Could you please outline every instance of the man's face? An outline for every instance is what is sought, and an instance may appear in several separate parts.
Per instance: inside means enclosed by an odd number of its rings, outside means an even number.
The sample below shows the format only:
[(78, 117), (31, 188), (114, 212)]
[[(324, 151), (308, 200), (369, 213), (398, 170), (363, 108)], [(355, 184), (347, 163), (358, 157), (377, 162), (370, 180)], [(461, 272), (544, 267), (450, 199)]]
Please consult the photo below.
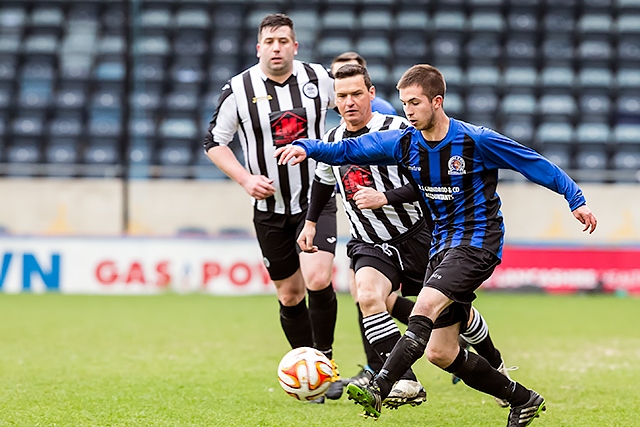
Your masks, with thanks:
[(420, 86), (414, 85), (400, 89), (398, 94), (403, 105), (403, 109), (407, 118), (416, 129), (421, 130), (430, 130), (435, 124), (435, 106), (439, 101), (441, 97), (437, 96), (430, 101)]
[(373, 86), (368, 90), (366, 86), (362, 75), (355, 76), (334, 80), (335, 102), (341, 116), (342, 116), (350, 130), (356, 130), (362, 128), (370, 119), (372, 114), (371, 107), (371, 102), (375, 95), (375, 89)]
[(262, 29), (257, 47), (257, 55), (259, 62), (266, 74), (276, 75), (277, 76), (286, 74), (291, 72), (294, 58), (297, 53), (298, 42), (294, 41), (294, 36), (291, 28), (285, 26), (280, 27), (267, 27)]

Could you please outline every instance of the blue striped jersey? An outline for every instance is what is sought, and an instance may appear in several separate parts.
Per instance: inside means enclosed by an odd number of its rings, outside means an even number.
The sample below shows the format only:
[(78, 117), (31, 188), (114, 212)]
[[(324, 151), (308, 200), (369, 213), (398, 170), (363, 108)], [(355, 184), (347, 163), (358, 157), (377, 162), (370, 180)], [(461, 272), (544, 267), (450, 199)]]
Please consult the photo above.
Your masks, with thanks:
[(582, 192), (575, 182), (560, 168), (533, 150), (514, 141), (490, 129), (476, 126), (451, 118), (448, 131), (443, 141), (428, 143), (414, 126), (404, 129), (369, 133), (356, 138), (349, 138), (329, 144), (319, 140), (302, 139), (293, 143), (304, 148), (309, 157), (328, 164), (378, 164), (383, 165), (398, 164), (408, 171), (408, 179), (420, 193), (430, 211), (434, 224), (431, 256), (450, 247), (469, 246), (486, 249), (501, 257), (504, 233), (503, 219), (500, 210), (501, 202), (496, 190), (498, 179), (498, 169), (511, 169), (521, 173), (529, 180), (564, 196), (572, 211), (586, 203)]

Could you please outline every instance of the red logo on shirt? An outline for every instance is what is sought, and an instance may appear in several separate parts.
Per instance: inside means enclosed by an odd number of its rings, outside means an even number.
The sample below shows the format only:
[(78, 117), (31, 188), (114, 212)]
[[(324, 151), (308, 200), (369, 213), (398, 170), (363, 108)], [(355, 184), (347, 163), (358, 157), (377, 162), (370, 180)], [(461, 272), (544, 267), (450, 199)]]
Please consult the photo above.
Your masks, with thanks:
[(270, 113), (270, 120), (273, 142), (276, 147), (289, 144), (297, 139), (306, 138), (308, 137), (306, 111), (302, 108), (296, 108), (292, 110), (274, 112)]
[(371, 172), (368, 167), (352, 165), (341, 168), (341, 178), (345, 191), (345, 196), (347, 201), (351, 201), (358, 190), (358, 186), (369, 187), (374, 187), (374, 181)]

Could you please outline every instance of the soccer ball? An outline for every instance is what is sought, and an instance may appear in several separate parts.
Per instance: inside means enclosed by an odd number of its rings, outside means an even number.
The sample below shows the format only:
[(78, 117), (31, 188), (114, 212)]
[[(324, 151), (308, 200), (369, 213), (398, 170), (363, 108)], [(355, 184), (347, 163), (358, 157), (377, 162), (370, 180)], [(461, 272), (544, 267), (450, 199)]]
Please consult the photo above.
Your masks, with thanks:
[(292, 350), (285, 354), (278, 366), (278, 378), (281, 386), (287, 394), (299, 400), (306, 401), (312, 400), (324, 394), (330, 386), (333, 373), (331, 361), (322, 353), (314, 348), (306, 347), (301, 347)]

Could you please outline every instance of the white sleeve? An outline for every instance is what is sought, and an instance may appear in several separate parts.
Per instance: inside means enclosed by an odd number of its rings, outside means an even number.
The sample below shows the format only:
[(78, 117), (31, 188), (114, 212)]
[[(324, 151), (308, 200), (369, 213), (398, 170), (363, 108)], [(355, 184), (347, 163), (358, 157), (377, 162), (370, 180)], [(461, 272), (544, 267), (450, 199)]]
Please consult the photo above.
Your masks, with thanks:
[(239, 120), (235, 95), (231, 89), (230, 85), (226, 84), (223, 88), (220, 97), (217, 109), (210, 124), (205, 143), (205, 151), (214, 146), (223, 145), (228, 145), (232, 140), (239, 127)]

